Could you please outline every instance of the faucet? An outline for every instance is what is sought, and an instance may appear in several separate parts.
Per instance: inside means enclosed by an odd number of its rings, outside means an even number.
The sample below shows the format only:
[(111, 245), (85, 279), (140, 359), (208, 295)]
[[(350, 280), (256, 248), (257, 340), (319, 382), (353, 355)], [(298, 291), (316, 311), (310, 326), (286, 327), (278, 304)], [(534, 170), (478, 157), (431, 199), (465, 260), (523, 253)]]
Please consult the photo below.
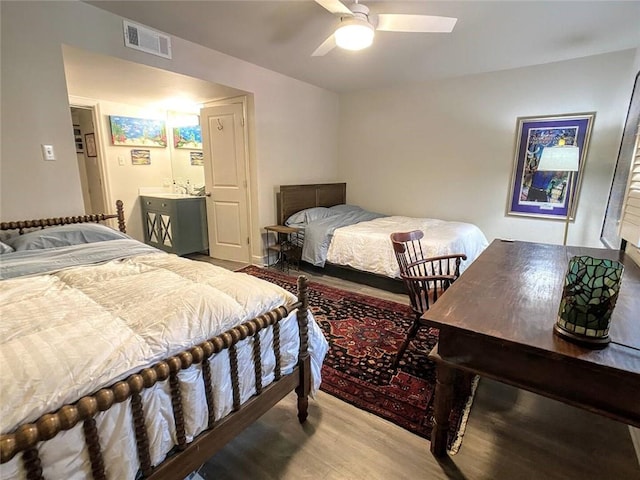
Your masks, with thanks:
[[(186, 186), (179, 183), (174, 182), (174, 189), (175, 193), (182, 193), (187, 194), (189, 193), (187, 188)], [(178, 191), (181, 190), (182, 190), (182, 192)]]

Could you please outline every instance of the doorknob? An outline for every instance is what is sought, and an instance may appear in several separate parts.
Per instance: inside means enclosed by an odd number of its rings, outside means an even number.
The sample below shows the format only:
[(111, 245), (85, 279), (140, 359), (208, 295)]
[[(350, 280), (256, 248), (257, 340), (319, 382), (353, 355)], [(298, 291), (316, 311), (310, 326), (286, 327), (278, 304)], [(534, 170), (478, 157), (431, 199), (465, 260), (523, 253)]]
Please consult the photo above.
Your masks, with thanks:
[(207, 197), (211, 197), (212, 193), (211, 195), (211, 192), (205, 192), (205, 196)]

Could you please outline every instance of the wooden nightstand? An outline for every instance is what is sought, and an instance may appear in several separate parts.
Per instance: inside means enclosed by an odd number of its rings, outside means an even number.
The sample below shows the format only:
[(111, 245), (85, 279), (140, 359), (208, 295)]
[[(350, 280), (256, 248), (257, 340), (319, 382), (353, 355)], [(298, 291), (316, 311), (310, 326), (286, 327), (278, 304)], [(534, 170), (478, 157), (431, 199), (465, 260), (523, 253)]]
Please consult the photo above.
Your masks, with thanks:
[[(299, 239), (298, 235), (300, 230), (296, 228), (282, 225), (272, 225), (265, 227), (267, 234), (267, 263), (271, 267), (271, 252), (275, 252), (276, 258), (274, 265), (279, 263), (282, 270), (288, 269), (291, 264), (295, 264), (297, 270), (299, 267), (301, 252), (301, 246), (298, 241)], [(269, 232), (275, 233), (275, 244), (271, 243)]]

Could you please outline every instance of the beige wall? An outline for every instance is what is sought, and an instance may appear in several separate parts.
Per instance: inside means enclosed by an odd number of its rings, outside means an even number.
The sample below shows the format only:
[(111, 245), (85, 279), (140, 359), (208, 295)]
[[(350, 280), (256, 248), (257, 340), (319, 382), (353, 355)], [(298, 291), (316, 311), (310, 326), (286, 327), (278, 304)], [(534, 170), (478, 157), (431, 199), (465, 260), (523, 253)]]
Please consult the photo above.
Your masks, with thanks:
[[(251, 162), (251, 185), (255, 199), (252, 215), (252, 239), (254, 260), (262, 257), (260, 228), (275, 221), (275, 187), (287, 183), (336, 181), (337, 175), (338, 96), (333, 93), (172, 36), (173, 60), (168, 60), (125, 48), (123, 43), (122, 18), (81, 2), (1, 2), (1, 42), (2, 152), (0, 210), (2, 220), (69, 214), (82, 211), (83, 207), (62, 58), (62, 44), (157, 67), (252, 92), (254, 137), (249, 140), (253, 148)], [(45, 163), (41, 158), (40, 147), (42, 143), (54, 144), (59, 160)]]
[(564, 222), (505, 215), (513, 165), (517, 117), (596, 111), (596, 115), (575, 223), (570, 225), (568, 243), (599, 246), (599, 235), (635, 73), (633, 66), (636, 51), (621, 52), (564, 62), (379, 90), (358, 92), (340, 96), (340, 178), (348, 183), (348, 201), (380, 212), (467, 221), (478, 224), (490, 239), (500, 237), (531, 241), (563, 242)]

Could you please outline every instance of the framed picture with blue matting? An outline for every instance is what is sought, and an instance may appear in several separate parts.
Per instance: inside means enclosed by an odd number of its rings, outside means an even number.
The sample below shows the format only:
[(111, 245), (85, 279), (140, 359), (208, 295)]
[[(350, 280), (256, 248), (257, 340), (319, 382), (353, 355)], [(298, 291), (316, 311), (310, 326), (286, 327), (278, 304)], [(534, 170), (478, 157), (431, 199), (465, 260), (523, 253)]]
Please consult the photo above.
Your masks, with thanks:
[[(586, 160), (591, 132), (596, 112), (590, 113), (542, 116), (538, 117), (518, 117), (517, 122), (517, 130), (515, 154), (507, 211), (507, 215), (515, 215), (564, 219), (569, 215), (573, 217), (578, 199), (584, 166)], [(560, 146), (578, 147), (579, 166), (577, 171), (551, 171), (538, 169), (544, 148)]]

